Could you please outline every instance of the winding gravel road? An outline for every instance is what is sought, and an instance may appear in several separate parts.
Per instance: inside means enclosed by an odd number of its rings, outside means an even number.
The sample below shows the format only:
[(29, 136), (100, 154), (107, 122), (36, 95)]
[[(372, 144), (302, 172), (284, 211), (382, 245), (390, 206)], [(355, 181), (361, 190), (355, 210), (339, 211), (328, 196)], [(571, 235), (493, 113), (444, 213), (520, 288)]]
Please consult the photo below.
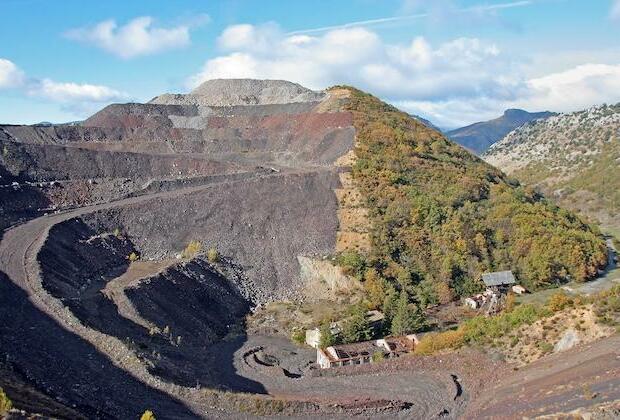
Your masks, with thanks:
[[(7, 230), (0, 243), (0, 266), (13, 283), (25, 291), (33, 305), (68, 330), (91, 344), (110, 359), (112, 363), (151, 387), (177, 398), (199, 415), (215, 415), (222, 416), (222, 412), (204, 406), (197, 389), (178, 386), (163, 381), (149, 372), (145, 366), (121, 340), (85, 326), (57, 299), (44, 290), (37, 256), (48, 236), (50, 229), (56, 224), (94, 212), (141, 203), (163, 198), (170, 200), (186, 195), (200, 192), (216, 184), (201, 185), (137, 196), (106, 203), (96, 204), (60, 213), (43, 216)], [(410, 404), (411, 408), (401, 412), (401, 416), (434, 417), (443, 412), (450, 417), (463, 402), (455, 400), (454, 387), (449, 375), (419, 374), (408, 372), (386, 375), (366, 375), (357, 377), (358, 383), (352, 387), (352, 378), (348, 376), (293, 379), (282, 376), (268, 374), (236, 362), (231, 376), (240, 375), (263, 384), (267, 393), (280, 398), (321, 402), (364, 404), (364, 401), (387, 400), (395, 399)], [(260, 342), (277, 351), (292, 345), (282, 338), (249, 337), (248, 342), (236, 353), (235, 358), (241, 362), (243, 352)], [(253, 177), (280, 177), (304, 170), (291, 170), (271, 173), (257, 172)], [(233, 184), (239, 180), (220, 182)]]
[[(49, 234), (50, 229), (57, 224), (93, 212), (134, 204), (142, 203), (161, 198), (172, 199), (206, 190), (215, 184), (201, 185), (127, 198), (112, 202), (96, 204), (55, 214), (46, 215), (8, 229), (4, 234), (0, 243), (0, 268), (12, 282), (25, 292), (33, 306), (60, 324), (67, 330), (82, 338), (108, 357), (114, 365), (129, 373), (151, 387), (167, 393), (181, 400), (197, 412), (205, 413), (205, 407), (200, 406), (192, 396), (197, 390), (167, 383), (152, 375), (130, 349), (119, 339), (84, 326), (60, 301), (52, 296), (44, 289), (37, 256)], [(284, 176), (287, 172), (268, 174), (257, 172), (255, 177)], [(233, 184), (239, 180), (221, 183)]]

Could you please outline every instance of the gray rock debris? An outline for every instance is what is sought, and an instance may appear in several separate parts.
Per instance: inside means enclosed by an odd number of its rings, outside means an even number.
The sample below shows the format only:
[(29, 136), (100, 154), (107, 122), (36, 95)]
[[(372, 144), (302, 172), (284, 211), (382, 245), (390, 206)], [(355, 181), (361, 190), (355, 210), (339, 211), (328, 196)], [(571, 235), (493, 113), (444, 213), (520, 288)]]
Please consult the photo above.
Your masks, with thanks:
[(230, 79), (213, 79), (203, 83), (188, 94), (164, 94), (156, 97), (148, 103), (154, 104), (173, 105), (229, 106), (281, 104), (292, 103), (314, 102), (323, 100), (327, 93), (314, 91), (295, 83), (281, 80)]

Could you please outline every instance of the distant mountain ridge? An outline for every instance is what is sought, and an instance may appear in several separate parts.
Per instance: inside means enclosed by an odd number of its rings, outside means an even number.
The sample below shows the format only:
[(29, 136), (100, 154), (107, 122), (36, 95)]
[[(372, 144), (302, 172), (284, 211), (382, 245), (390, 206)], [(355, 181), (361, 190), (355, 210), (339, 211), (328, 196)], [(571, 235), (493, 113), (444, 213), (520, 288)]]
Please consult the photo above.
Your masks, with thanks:
[(617, 168), (620, 161), (620, 104), (595, 106), (586, 110), (558, 115), (526, 124), (512, 131), (501, 140), (490, 147), (482, 157), (489, 163), (528, 184), (540, 187), (548, 196), (553, 197), (563, 206), (578, 210), (602, 223), (603, 227), (620, 232), (620, 221), (617, 216), (620, 212), (620, 174)]
[(534, 120), (547, 118), (556, 114), (548, 111), (532, 113), (519, 109), (507, 109), (501, 117), (488, 121), (475, 123), (468, 126), (449, 131), (446, 134), (449, 138), (477, 154), (481, 154), (487, 150), (490, 146), (501, 139), (512, 130)]

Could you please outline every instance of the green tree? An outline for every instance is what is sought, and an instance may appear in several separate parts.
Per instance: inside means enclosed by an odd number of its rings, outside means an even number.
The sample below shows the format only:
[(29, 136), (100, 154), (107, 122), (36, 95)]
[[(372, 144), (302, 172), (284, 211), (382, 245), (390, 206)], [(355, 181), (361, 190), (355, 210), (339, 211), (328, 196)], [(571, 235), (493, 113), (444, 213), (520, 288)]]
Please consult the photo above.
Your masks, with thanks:
[(382, 306), (385, 296), (385, 288), (386, 290), (385, 280), (380, 277), (378, 273), (375, 269), (370, 269), (365, 272), (364, 277), (364, 287), (369, 304), (371, 309), (378, 309)]
[(397, 305), (398, 297), (399, 296), (396, 290), (392, 285), (388, 285), (386, 289), (385, 296), (382, 307), (382, 311), (383, 311), (386, 323), (390, 324), (395, 314)]
[(344, 321), (342, 333), (343, 341), (347, 343), (351, 343), (369, 340), (372, 338), (372, 330), (369, 322), (366, 316), (365, 308), (360, 304), (353, 306), (351, 316)]
[(391, 323), (391, 332), (395, 335), (401, 335), (414, 332), (420, 329), (424, 326), (425, 322), (424, 314), (417, 305), (410, 304), (406, 292), (402, 291), (398, 300), (395, 313)]
[(324, 349), (337, 343), (337, 337), (333, 334), (331, 326), (331, 322), (328, 321), (321, 324), (319, 329), (320, 333), (320, 340), (319, 347)]
[(353, 276), (359, 279), (363, 278), (364, 273), (366, 266), (366, 261), (362, 255), (355, 251), (345, 251), (336, 257), (336, 263), (341, 266), (343, 271), (345, 275)]

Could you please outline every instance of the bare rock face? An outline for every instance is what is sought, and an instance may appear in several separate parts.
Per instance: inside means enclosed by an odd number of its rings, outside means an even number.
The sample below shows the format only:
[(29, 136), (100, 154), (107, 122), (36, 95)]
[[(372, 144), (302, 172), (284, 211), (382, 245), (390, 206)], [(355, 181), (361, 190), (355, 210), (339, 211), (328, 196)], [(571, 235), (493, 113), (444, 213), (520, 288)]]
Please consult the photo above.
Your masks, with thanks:
[(565, 332), (560, 340), (555, 344), (554, 348), (554, 352), (560, 352), (568, 350), (581, 342), (578, 332), (573, 329), (570, 329)]
[(316, 92), (291, 82), (279, 80), (229, 79), (215, 79), (204, 82), (189, 94), (163, 94), (150, 101), (151, 104), (172, 105), (230, 106), (249, 105), (264, 105), (317, 102), (322, 100), (327, 95), (323, 92)]

